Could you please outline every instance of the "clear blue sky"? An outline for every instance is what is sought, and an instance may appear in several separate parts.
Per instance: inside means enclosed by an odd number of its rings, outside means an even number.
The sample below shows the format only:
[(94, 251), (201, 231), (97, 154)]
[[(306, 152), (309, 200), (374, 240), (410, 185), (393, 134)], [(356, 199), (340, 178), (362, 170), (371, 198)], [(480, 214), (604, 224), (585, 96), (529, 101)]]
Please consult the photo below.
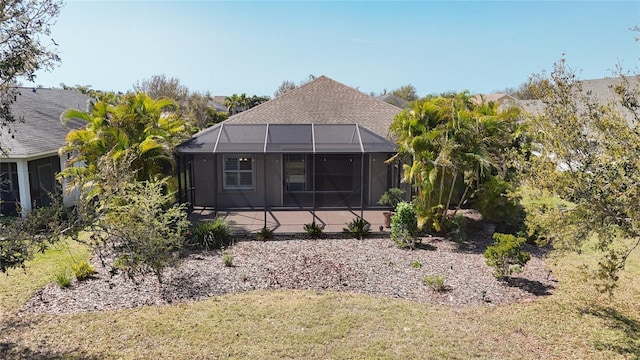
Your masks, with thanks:
[(563, 54), (582, 79), (601, 78), (609, 75), (617, 63), (637, 72), (640, 55), (640, 42), (634, 40), (639, 34), (628, 29), (640, 23), (640, 2), (584, 1), (557, 2), (501, 1), (446, 2), (424, 1), (293, 2), (145, 1), (68, 1), (61, 11), (51, 37), (55, 40), (63, 63), (52, 72), (39, 74), (35, 83), (48, 87), (59, 87), (60, 83), (71, 85), (91, 85), (94, 89), (124, 91), (131, 89), (136, 82), (157, 74), (176, 77), (192, 91), (210, 91), (214, 96), (245, 92), (249, 95), (272, 95), (283, 80), (300, 81), (311, 75), (325, 75), (364, 92), (389, 90), (411, 83), (417, 88), (419, 95), (468, 89), (473, 93), (485, 93), (522, 84), (530, 75), (551, 67)]

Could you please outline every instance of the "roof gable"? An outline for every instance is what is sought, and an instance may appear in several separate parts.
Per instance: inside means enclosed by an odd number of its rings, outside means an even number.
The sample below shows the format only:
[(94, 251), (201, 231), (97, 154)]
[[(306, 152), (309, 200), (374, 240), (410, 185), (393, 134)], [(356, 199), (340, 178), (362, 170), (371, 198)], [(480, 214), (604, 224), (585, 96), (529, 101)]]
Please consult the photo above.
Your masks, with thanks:
[(304, 85), (280, 96), (241, 113), (231, 116), (225, 123), (232, 124), (356, 124), (372, 131), (380, 136), (388, 137), (388, 130), (394, 118), (402, 109), (367, 95), (355, 89), (340, 83), (325, 76), (321, 76)]

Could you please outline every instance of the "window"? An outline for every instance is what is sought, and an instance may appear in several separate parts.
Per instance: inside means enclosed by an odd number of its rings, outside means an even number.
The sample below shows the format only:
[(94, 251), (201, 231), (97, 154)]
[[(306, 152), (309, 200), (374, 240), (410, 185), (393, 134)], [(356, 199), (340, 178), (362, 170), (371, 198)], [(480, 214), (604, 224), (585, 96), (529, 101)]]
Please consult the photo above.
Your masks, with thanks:
[(5, 215), (17, 215), (18, 204), (20, 200), (18, 181), (17, 164), (13, 162), (11, 163), (0, 163), (0, 214)]
[(309, 156), (300, 154), (285, 154), (285, 187), (287, 192), (308, 191), (310, 190), (310, 173), (309, 168), (310, 160)]
[(253, 160), (251, 155), (224, 155), (224, 168), (223, 185), (225, 190), (253, 190)]

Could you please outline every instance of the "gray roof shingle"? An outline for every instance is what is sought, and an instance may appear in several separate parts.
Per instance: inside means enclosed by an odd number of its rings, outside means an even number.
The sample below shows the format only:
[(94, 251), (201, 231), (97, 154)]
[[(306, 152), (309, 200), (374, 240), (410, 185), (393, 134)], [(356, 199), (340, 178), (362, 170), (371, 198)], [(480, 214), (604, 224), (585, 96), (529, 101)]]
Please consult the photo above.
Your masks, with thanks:
[[(613, 87), (622, 83), (623, 79), (620, 77), (611, 77), (613, 78), (608, 78), (585, 80), (581, 80), (580, 83), (584, 95), (588, 95), (592, 100), (600, 104), (615, 104), (614, 109), (625, 116), (630, 116), (627, 109), (616, 103), (619, 102), (619, 96), (614, 92)], [(542, 114), (545, 108), (545, 106), (543, 102), (539, 100), (519, 100), (517, 103), (524, 111), (534, 115)], [(640, 88), (640, 78), (639, 74), (634, 76), (627, 76), (630, 86), (637, 88)]]
[(389, 138), (389, 127), (395, 116), (403, 110), (378, 99), (374, 98), (325, 76), (320, 76), (312, 81), (280, 96), (241, 113), (231, 116), (225, 123), (232, 124), (357, 124), (385, 138)]
[(65, 144), (66, 136), (69, 131), (86, 125), (85, 121), (73, 119), (69, 121), (65, 128), (60, 121), (60, 116), (66, 109), (73, 108), (85, 111), (90, 97), (73, 90), (51, 89), (36, 88), (19, 88), (20, 94), (12, 105), (11, 110), (14, 116), (23, 118), (24, 122), (16, 122), (0, 129), (0, 143), (3, 149), (7, 150), (6, 158), (25, 158), (42, 155), (47, 153), (54, 154)]

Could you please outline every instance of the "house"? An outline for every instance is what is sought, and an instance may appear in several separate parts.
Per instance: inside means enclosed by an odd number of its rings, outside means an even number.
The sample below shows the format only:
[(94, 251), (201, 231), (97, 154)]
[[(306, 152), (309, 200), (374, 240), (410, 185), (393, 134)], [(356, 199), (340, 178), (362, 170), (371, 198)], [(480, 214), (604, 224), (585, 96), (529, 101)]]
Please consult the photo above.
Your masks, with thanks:
[(56, 190), (55, 175), (65, 167), (66, 160), (58, 155), (58, 151), (65, 143), (67, 132), (85, 125), (84, 121), (72, 119), (64, 127), (60, 121), (60, 115), (68, 108), (86, 110), (89, 98), (85, 95), (72, 90), (33, 88), (19, 88), (20, 94), (12, 105), (11, 110), (14, 116), (23, 120), (0, 128), (0, 145), (5, 151), (0, 156), (0, 215), (16, 215), (19, 208), (25, 213), (35, 207), (48, 205), (50, 201), (48, 194)]
[(380, 100), (384, 101), (388, 103), (396, 106), (400, 108), (405, 108), (409, 102), (390, 93), (386, 93), (388, 94), (381, 95), (377, 97)]
[(518, 100), (510, 95), (503, 93), (497, 93), (495, 94), (486, 94), (474, 95), (471, 99), (476, 103), (489, 102), (493, 102), (500, 106), (504, 106), (515, 105)]
[(375, 207), (381, 195), (389, 188), (398, 186), (400, 177), (397, 165), (384, 162), (396, 151), (396, 145), (389, 136), (389, 126), (401, 109), (322, 75), (306, 84), (200, 132), (178, 147), (179, 195), (180, 201), (198, 208), (231, 209), (342, 209)]

